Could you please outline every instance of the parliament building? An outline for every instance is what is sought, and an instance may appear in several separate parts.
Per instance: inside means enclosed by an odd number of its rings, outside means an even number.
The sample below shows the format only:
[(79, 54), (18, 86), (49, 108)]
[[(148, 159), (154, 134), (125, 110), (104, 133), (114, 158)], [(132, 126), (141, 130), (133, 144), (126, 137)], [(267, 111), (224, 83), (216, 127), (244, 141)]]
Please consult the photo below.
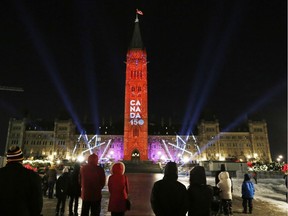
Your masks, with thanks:
[(81, 131), (77, 130), (73, 120), (55, 120), (53, 124), (44, 124), (44, 122), (37, 122), (27, 119), (10, 119), (8, 129), (6, 146), (6, 150), (12, 145), (17, 145), (21, 147), (25, 157), (33, 158), (46, 157), (52, 160), (59, 159), (74, 160), (79, 156), (86, 157), (94, 152), (98, 154), (100, 161), (116, 161), (121, 160), (128, 161), (132, 160), (143, 161), (174, 161), (178, 162), (199, 161), (222, 161), (226, 160), (233, 161), (260, 161), (271, 162), (271, 156), (268, 136), (267, 125), (265, 121), (247, 121), (246, 129), (241, 132), (229, 132), (221, 131), (217, 120), (211, 121), (202, 120), (198, 123), (197, 130), (197, 134), (191, 135), (175, 135), (175, 133), (152, 133), (148, 129), (148, 95), (147, 64), (147, 55), (146, 50), (142, 42), (138, 15), (137, 13), (131, 42), (128, 49), (126, 57), (126, 77), (125, 86), (124, 129), (120, 134), (114, 135), (109, 130), (110, 125), (104, 125), (99, 128), (102, 132), (98, 134), (93, 134), (86, 130)]
[[(181, 136), (166, 134), (149, 135), (147, 141), (147, 159), (156, 162), (168, 160), (179, 161), (185, 158), (191, 161), (205, 161), (209, 160), (232, 161), (256, 161), (271, 162), (271, 156), (268, 136), (267, 125), (265, 121), (248, 121), (247, 126), (243, 132), (220, 132), (218, 121), (206, 121), (202, 120), (198, 126), (198, 134), (194, 136)], [(54, 123), (47, 124), (46, 122), (33, 122), (27, 119), (10, 119), (8, 130), (6, 148), (12, 145), (18, 145), (23, 149), (25, 158), (39, 158), (46, 157), (50, 159), (61, 159), (74, 160), (80, 155), (86, 156), (93, 152), (97, 153), (103, 161), (108, 160), (116, 161), (124, 159), (124, 135), (109, 135), (109, 125), (103, 126), (102, 134), (98, 135), (93, 134), (77, 133), (75, 124), (70, 120), (55, 120)], [(126, 160), (134, 160), (140, 159), (141, 152), (136, 149)]]

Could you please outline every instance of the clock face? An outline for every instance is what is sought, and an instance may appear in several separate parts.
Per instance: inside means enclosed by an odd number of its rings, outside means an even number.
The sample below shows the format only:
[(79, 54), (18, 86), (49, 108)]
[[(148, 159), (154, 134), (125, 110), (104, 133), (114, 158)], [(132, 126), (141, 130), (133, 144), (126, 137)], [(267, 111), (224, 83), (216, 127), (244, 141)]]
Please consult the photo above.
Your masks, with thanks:
[(144, 120), (142, 119), (141, 118), (138, 122), (139, 125), (143, 125), (144, 124)]

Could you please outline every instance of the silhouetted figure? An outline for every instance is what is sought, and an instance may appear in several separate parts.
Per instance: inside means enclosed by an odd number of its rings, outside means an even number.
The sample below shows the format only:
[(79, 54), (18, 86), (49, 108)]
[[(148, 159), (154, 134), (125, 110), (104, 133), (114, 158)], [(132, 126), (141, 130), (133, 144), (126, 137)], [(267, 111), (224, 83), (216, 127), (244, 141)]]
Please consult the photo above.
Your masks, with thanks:
[(46, 172), (46, 169), (42, 178), (42, 186), (43, 196), (46, 197), (47, 196), (48, 184), (48, 173), (47, 175), (48, 169)]
[(47, 173), (48, 179), (48, 198), (52, 199), (54, 194), (54, 188), (57, 178), (57, 172), (54, 165), (52, 165), (49, 169)]
[[(79, 198), (81, 195), (80, 175), (80, 165), (79, 163), (75, 163), (73, 171), (70, 174), (70, 185), (68, 189), (68, 194), (70, 198), (69, 203), (69, 216), (78, 216), (78, 208)], [(74, 207), (73, 205), (74, 203)]]
[(256, 185), (257, 183), (257, 176), (258, 178), (257, 173), (256, 171), (253, 171), (252, 176), (255, 182)]
[(129, 186), (128, 179), (126, 175), (124, 175), (125, 171), (125, 166), (122, 162), (118, 162), (118, 163), (113, 164), (111, 170), (111, 176), (109, 177), (108, 184), (108, 188), (110, 195), (108, 207), (108, 211), (112, 212), (111, 213), (111, 216), (123, 216), (125, 215), (125, 211), (128, 210), (126, 206), (126, 201), (128, 198)]
[(253, 205), (252, 200), (253, 200), (255, 191), (253, 183), (250, 181), (250, 177), (249, 174), (245, 174), (244, 176), (244, 180), (242, 184), (242, 190), (241, 188), (242, 195), (242, 199), (243, 213), (248, 213), (247, 210), (247, 203), (249, 208), (249, 213), (251, 214), (253, 209)]
[(91, 211), (91, 215), (96, 216), (100, 216), (101, 208), (101, 202), (102, 196), (101, 191), (105, 185), (105, 183), (106, 179), (104, 170), (102, 167), (98, 166), (98, 156), (95, 154), (93, 154), (88, 157), (88, 164), (84, 165), (81, 169), (80, 171), (81, 179), (81, 189), (82, 207), (81, 216), (89, 216), (89, 211)]
[(153, 186), (150, 200), (153, 211), (156, 216), (185, 216), (188, 209), (188, 200), (186, 186), (181, 183), (177, 181), (178, 177), (178, 173), (177, 164), (173, 162), (168, 162), (166, 166), (165, 165), (164, 175), (163, 179), (155, 182)]
[(287, 172), (286, 172), (283, 178), (285, 179), (286, 191), (286, 201), (288, 204), (288, 185), (287, 187), (288, 183), (287, 179), (288, 177), (287, 178), (288, 174)]
[(60, 215), (61, 216), (63, 216), (65, 211), (65, 207), (66, 201), (69, 185), (69, 170), (66, 166), (63, 170), (63, 172), (59, 177), (56, 182), (56, 195), (57, 199), (56, 212), (56, 216), (58, 216), (60, 212)]
[(200, 166), (195, 166), (190, 172), (190, 177), (189, 182), (190, 184), (188, 188), (188, 198), (189, 202), (188, 205), (189, 207), (188, 212), (188, 216), (210, 216), (211, 214), (211, 206), (213, 199), (213, 190), (212, 186), (208, 185), (207, 184), (205, 171), (204, 167)]
[(43, 203), (43, 198), (41, 186), (41, 179), (39, 175), (32, 170), (25, 168), (22, 163), (23, 159), (23, 154), (21, 150), (18, 146), (12, 146), (7, 152), (7, 162), (6, 166), (0, 169), (0, 189), (1, 193), (0, 198), (0, 216), (38, 216), (41, 214)]

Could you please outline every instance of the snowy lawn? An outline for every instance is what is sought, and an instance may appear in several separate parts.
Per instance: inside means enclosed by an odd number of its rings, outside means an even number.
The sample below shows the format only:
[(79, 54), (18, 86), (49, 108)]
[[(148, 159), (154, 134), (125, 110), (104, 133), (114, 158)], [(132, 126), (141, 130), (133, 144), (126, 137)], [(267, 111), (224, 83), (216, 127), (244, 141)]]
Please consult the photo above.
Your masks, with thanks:
[[(286, 192), (286, 188), (284, 183), (284, 179), (272, 179), (268, 178), (270, 179), (258, 179), (258, 184), (254, 183), (253, 179), (251, 180), (254, 184), (255, 188), (255, 200), (260, 200), (268, 202), (278, 208), (284, 211), (288, 211), (288, 205), (286, 202), (286, 198), (285, 194)], [(243, 179), (232, 178), (233, 184), (233, 195), (241, 197), (241, 187), (243, 180)], [(181, 182), (187, 186), (189, 185), (189, 176), (182, 176), (180, 175), (178, 179)], [(215, 182), (215, 178), (213, 177), (207, 177), (207, 183), (213, 186), (214, 186)]]

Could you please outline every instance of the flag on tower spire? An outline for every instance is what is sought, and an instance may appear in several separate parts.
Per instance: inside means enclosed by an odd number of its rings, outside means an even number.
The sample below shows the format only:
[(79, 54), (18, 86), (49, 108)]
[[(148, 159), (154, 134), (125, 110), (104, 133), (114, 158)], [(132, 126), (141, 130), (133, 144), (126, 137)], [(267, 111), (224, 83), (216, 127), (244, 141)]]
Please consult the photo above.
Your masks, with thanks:
[(136, 13), (142, 15), (144, 15), (143, 12), (137, 9), (136, 8)]

